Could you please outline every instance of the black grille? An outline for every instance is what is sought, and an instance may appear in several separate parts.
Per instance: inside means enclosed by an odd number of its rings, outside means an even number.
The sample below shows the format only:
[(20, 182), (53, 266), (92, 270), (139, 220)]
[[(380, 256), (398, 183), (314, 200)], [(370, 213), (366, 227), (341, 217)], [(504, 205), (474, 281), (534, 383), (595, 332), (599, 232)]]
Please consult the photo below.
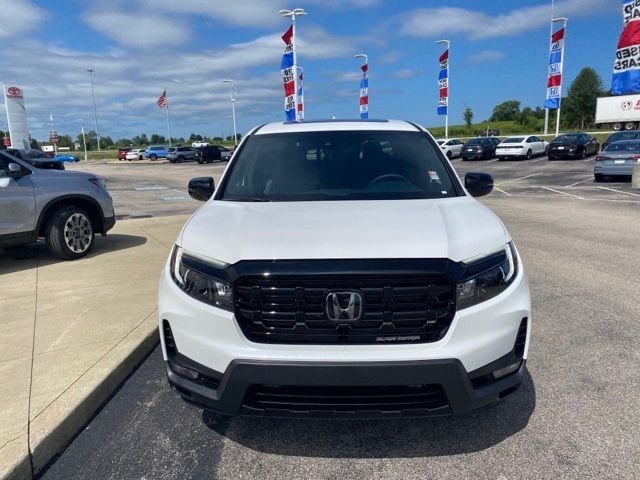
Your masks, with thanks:
[[(360, 344), (433, 342), (441, 339), (449, 327), (454, 314), (454, 288), (452, 283), (440, 276), (410, 275), (332, 275), (319, 276), (289, 275), (262, 277), (242, 277), (235, 283), (236, 317), (243, 332), (252, 341), (266, 343)], [(361, 320), (336, 322), (328, 319), (325, 313), (326, 296), (330, 291), (353, 290), (363, 293), (364, 307)]]
[(162, 324), (163, 326), (163, 332), (166, 350), (169, 355), (174, 355), (177, 350), (174, 337), (169, 323), (167, 320), (163, 320)]
[(526, 342), (527, 330), (527, 318), (523, 318), (520, 325), (516, 339), (514, 350), (515, 354), (519, 357), (523, 357)]
[(267, 385), (251, 385), (245, 395), (243, 405), (244, 413), (293, 412), (309, 413), (318, 412), (332, 413), (339, 412), (390, 412), (419, 413), (448, 411), (449, 407), (446, 395), (441, 385), (389, 386), (356, 387), (336, 386), (289, 386)]

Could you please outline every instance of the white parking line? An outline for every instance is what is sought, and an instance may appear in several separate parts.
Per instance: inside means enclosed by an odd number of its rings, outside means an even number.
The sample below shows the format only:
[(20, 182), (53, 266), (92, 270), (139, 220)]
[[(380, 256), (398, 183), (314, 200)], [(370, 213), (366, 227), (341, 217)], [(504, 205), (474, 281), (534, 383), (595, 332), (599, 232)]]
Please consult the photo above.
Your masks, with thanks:
[(596, 187), (603, 190), (605, 190), (612, 191), (618, 193), (640, 197), (640, 194), (632, 193), (633, 192), (628, 192), (617, 190), (611, 188), (605, 187)]
[(571, 187), (590, 180), (593, 180), (593, 176), (591, 176), (585, 179), (571, 184), (564, 187), (562, 188), (566, 188)]
[(548, 157), (545, 156), (535, 160), (532, 160), (531, 163), (534, 163), (545, 160), (548, 160)]
[(540, 175), (541, 175), (545, 172), (538, 172), (540, 173), (536, 173), (522, 177), (512, 179), (495, 184), (496, 185), (502, 185), (511, 182), (521, 180), (535, 176)]
[(550, 191), (568, 196), (578, 199), (585, 200), (585, 199), (586, 198), (575, 195), (564, 192), (545, 186), (542, 187), (542, 188)]
[(497, 187), (494, 187), (494, 189), (506, 195), (507, 196), (512, 196), (511, 194), (506, 191), (501, 189)]
[(499, 160), (497, 157), (496, 159), (490, 160), (485, 163), (493, 163), (499, 161)]
[(588, 162), (592, 160), (594, 160), (595, 156), (594, 158), (588, 158), (582, 161), (584, 162)]

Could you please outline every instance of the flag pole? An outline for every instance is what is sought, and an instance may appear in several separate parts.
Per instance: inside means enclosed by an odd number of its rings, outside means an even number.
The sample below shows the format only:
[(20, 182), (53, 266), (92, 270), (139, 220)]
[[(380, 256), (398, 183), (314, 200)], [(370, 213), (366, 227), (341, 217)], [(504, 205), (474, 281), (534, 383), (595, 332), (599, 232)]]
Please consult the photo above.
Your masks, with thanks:
[(165, 86), (166, 111), (167, 123), (169, 148), (171, 148), (172, 144), (171, 143), (171, 137), (170, 118), (169, 103), (167, 89)]

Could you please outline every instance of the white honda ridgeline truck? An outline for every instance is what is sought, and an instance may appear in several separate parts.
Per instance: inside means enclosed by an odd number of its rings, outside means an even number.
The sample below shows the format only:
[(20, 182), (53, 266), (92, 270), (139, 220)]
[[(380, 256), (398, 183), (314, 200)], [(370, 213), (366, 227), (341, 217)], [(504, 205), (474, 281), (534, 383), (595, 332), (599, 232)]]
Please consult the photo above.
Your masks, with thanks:
[(189, 403), (227, 415), (251, 415), (285, 417), (398, 417), (455, 414), (499, 401), (518, 389), (524, 376), (531, 324), (529, 285), (517, 250), (500, 219), (472, 197), (489, 194), (494, 185), (490, 175), (467, 173), (463, 185), (431, 135), (416, 124), (401, 121), (372, 120), (275, 123), (256, 128), (241, 142), (215, 192), (213, 178), (195, 178), (189, 184), (190, 196), (206, 202), (187, 222), (178, 238), (161, 277), (159, 295), (159, 325), (169, 384)]

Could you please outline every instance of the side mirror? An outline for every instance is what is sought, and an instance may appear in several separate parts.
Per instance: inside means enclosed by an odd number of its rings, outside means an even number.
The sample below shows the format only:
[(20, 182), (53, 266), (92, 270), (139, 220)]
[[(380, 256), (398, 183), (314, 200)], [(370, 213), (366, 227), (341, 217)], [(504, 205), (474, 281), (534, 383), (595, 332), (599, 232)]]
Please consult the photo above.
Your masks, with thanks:
[(465, 187), (470, 194), (474, 197), (480, 197), (489, 194), (493, 189), (494, 184), (491, 175), (483, 173), (478, 173), (470, 172), (465, 175)]
[(22, 167), (16, 163), (11, 162), (13, 163), (9, 163), (8, 168), (8, 176), (14, 179), (18, 179), (24, 176), (24, 173)]
[(206, 201), (213, 195), (215, 187), (214, 186), (214, 179), (211, 177), (197, 177), (190, 180), (188, 184), (188, 192), (190, 196), (196, 200), (201, 201)]

